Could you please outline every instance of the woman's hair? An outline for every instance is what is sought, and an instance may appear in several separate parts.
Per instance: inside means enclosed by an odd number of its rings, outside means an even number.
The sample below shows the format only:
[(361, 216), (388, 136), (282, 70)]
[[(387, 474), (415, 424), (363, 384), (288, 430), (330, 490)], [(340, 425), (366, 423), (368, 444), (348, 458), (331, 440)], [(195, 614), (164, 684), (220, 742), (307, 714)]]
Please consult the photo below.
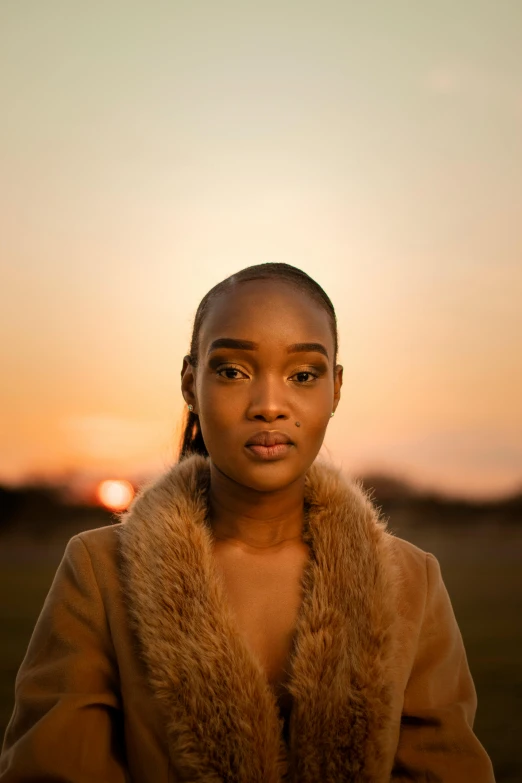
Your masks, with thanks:
[[(329, 319), (334, 341), (334, 368), (337, 362), (338, 342), (338, 335), (336, 314), (331, 300), (319, 284), (303, 271), (285, 263), (264, 263), (245, 268), (223, 280), (208, 291), (201, 301), (195, 315), (189, 352), (188, 356), (190, 363), (195, 369), (198, 365), (198, 349), (201, 326), (214, 299), (232, 289), (236, 284), (247, 281), (267, 279), (271, 280), (275, 279), (290, 283), (307, 294), (326, 310)], [(208, 452), (203, 439), (198, 416), (193, 412), (187, 410), (185, 416), (183, 434), (181, 439), (179, 461), (193, 454), (208, 456)]]

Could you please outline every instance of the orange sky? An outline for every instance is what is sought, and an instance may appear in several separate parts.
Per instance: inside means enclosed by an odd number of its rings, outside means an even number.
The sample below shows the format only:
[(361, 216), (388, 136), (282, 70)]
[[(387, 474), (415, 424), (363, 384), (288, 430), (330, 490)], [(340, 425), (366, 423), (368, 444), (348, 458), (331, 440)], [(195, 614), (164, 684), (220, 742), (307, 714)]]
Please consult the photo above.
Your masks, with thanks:
[(331, 457), (349, 470), (386, 469), (422, 485), (475, 496), (507, 493), (522, 485), (522, 60), (519, 43), (522, 7), (465, 2), (424, 10), (399, 3), (357, 7), (337, 2), (318, 4), (147, 4), (129, 9), (120, 3), (72, 5), (52, 0), (42, 5), (8, 4), (1, 9), (0, 86), (4, 118), (0, 150), (2, 235), (0, 437), (0, 481), (18, 481), (29, 475), (85, 470), (111, 475), (164, 468), (173, 457), (172, 444), (182, 409), (179, 374), (197, 304), (209, 287), (238, 268), (263, 261), (284, 261), (303, 268), (325, 288), (337, 308), (340, 328), (340, 360), (345, 368), (343, 398), (325, 442)]

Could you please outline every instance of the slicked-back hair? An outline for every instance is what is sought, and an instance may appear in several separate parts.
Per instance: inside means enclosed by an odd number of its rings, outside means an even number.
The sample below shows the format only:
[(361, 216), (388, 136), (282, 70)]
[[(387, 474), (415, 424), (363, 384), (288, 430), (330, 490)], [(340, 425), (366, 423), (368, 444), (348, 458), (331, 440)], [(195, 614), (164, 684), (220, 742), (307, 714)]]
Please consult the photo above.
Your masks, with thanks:
[[(226, 293), (239, 283), (256, 280), (279, 280), (289, 283), (309, 296), (326, 311), (329, 319), (334, 341), (334, 358), (333, 367), (337, 364), (338, 342), (337, 320), (334, 307), (329, 297), (317, 282), (303, 271), (298, 268), (285, 263), (264, 263), (245, 268), (223, 280), (210, 289), (201, 301), (195, 315), (188, 358), (192, 367), (197, 368), (199, 359), (198, 350), (200, 333), (202, 325), (213, 301), (220, 295)], [(198, 415), (187, 410), (180, 444), (179, 461), (193, 454), (208, 456), (208, 452), (203, 439)]]

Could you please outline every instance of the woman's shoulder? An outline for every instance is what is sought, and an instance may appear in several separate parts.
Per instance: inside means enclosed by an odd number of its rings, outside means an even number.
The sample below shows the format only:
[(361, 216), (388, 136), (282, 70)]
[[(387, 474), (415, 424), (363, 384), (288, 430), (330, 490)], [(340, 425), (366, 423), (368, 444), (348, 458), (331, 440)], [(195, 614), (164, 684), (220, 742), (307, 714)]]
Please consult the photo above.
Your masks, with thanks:
[(117, 557), (118, 543), (122, 527), (124, 523), (119, 522), (80, 532), (70, 540), (69, 544), (77, 540), (82, 542), (91, 557)]
[(417, 569), (426, 570), (426, 561), (427, 557), (435, 557), (431, 553), (426, 551), (409, 541), (393, 534), (387, 533), (392, 550), (395, 556), (402, 564), (407, 565), (414, 569), (419, 568)]
[(120, 581), (120, 570), (119, 539), (124, 523), (118, 522), (109, 525), (80, 532), (74, 536), (68, 541), (64, 555), (64, 560), (74, 567), (89, 571), (93, 574), (99, 589), (103, 591), (103, 587), (115, 587)]
[[(119, 547), (120, 537), (126, 522), (117, 522), (109, 525), (84, 531), (76, 535), (70, 540), (69, 545), (77, 541), (81, 541), (93, 560), (116, 560), (119, 556)], [(385, 535), (389, 547), (399, 565), (419, 572), (426, 570), (426, 559), (431, 558), (436, 559), (433, 554), (424, 550), (407, 540), (386, 531)]]
[(387, 534), (394, 565), (397, 569), (399, 586), (402, 592), (415, 594), (419, 597), (426, 594), (429, 586), (430, 574), (437, 574), (441, 577), (439, 563), (435, 555), (430, 552), (424, 550), (407, 540), (391, 534)]

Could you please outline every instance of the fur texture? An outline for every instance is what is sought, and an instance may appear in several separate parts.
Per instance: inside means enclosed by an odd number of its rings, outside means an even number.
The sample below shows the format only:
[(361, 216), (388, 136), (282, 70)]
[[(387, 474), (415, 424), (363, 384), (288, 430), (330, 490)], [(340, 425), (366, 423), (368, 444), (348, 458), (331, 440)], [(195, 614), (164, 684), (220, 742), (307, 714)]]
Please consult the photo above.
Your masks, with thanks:
[(257, 783), (348, 781), (383, 783), (391, 778), (385, 738), (390, 731), (393, 671), (398, 649), (396, 596), (401, 573), (394, 559), (393, 538), (361, 484), (330, 466), (316, 462), (307, 473), (305, 493), (306, 522), (304, 536), (312, 552), (302, 580), (303, 598), (293, 640), (289, 689), (293, 697), (288, 751), (283, 739), (276, 700), (261, 667), (237, 632), (211, 552), (212, 533), (208, 521), (209, 464), (207, 459), (195, 455), (174, 466), (161, 479), (141, 492), (123, 518), (120, 528), (121, 567), (128, 605), (150, 686), (163, 708), (168, 733), (170, 758), (177, 781)]

